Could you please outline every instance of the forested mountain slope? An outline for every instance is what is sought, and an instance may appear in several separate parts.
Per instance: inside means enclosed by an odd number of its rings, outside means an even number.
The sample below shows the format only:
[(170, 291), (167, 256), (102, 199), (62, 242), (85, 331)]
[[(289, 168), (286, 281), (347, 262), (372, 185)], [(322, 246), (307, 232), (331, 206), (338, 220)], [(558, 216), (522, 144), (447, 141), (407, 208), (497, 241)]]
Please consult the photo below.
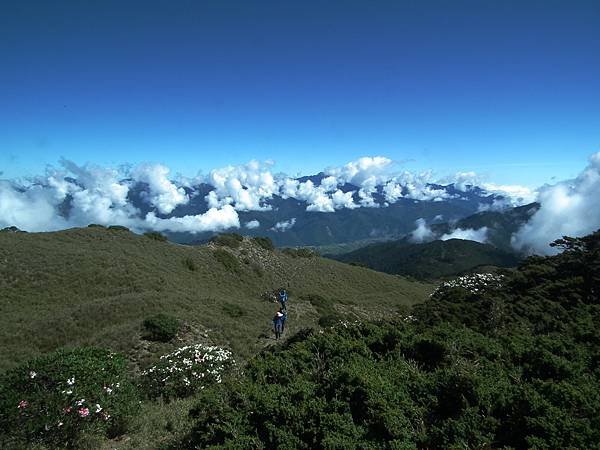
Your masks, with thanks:
[(519, 259), (515, 254), (502, 251), (491, 245), (462, 239), (450, 239), (445, 241), (438, 240), (420, 244), (412, 244), (406, 240), (394, 241), (370, 245), (345, 254), (334, 256), (334, 258), (340, 261), (360, 264), (376, 270), (392, 274), (408, 275), (423, 279), (432, 279), (459, 274), (483, 266), (514, 267)]

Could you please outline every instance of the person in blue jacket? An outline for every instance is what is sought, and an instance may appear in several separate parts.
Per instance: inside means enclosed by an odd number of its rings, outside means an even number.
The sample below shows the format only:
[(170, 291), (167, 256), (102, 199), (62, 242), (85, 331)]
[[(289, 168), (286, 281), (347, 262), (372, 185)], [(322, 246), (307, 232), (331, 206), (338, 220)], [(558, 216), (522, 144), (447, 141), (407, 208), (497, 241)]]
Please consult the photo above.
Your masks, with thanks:
[(285, 321), (284, 316), (284, 315), (281, 311), (277, 311), (273, 319), (273, 324), (275, 335), (276, 341), (280, 338), (283, 331)]
[(278, 293), (278, 300), (281, 306), (282, 311), (288, 309), (286, 308), (288, 297), (287, 291), (283, 288), (281, 288)]

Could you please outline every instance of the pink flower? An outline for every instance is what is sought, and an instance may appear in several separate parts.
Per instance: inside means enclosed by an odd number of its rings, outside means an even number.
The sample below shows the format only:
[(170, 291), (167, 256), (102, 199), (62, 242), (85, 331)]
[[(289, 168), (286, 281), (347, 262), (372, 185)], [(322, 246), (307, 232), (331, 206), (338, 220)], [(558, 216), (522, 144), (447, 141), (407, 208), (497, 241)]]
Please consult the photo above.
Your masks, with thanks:
[(72, 411), (72, 407), (70, 405), (69, 407), (65, 407), (63, 410), (64, 413), (67, 414), (71, 412)]
[(78, 413), (80, 416), (81, 417), (86, 417), (88, 416), (90, 412), (89, 413), (89, 408), (85, 407), (84, 408), (80, 408), (78, 411)]
[(29, 403), (25, 400), (21, 400), (18, 405), (18, 409), (24, 409), (28, 407), (29, 405)]

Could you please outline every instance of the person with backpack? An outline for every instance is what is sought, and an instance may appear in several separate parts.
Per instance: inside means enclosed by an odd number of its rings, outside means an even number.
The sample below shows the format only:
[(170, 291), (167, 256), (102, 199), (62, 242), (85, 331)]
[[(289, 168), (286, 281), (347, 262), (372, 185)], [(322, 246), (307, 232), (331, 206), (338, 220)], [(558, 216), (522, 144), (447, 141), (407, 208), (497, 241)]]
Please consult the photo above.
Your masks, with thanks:
[(283, 288), (281, 288), (278, 293), (278, 300), (281, 306), (281, 309), (285, 311), (288, 308), (286, 308), (288, 297), (287, 291)]
[(276, 340), (279, 340), (283, 331), (285, 319), (284, 320), (284, 315), (281, 311), (277, 311), (272, 321)]

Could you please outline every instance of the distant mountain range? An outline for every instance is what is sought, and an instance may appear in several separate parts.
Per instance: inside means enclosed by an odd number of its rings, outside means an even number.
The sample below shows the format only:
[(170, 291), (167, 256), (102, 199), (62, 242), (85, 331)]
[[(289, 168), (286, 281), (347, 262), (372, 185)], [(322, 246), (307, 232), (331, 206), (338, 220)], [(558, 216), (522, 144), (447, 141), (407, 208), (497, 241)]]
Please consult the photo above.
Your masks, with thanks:
[[(413, 237), (409, 235), (401, 239), (379, 243), (372, 243), (346, 253), (328, 254), (327, 256), (340, 261), (362, 265), (380, 271), (392, 274), (408, 275), (422, 279), (430, 279), (460, 274), (484, 266), (511, 267), (516, 265), (520, 258), (511, 248), (511, 237), (531, 216), (540, 206), (536, 203), (500, 211), (488, 211), (480, 212), (459, 220), (454, 223), (434, 224), (428, 227), (427, 242), (415, 243)], [(455, 230), (484, 230), (485, 242), (481, 243), (466, 239), (451, 238)]]
[[(308, 202), (275, 195), (265, 203), (268, 209), (257, 211), (238, 211), (242, 228), (236, 231), (249, 236), (267, 236), (278, 246), (320, 246), (372, 239), (385, 240), (401, 238), (414, 229), (416, 220), (422, 218), (429, 224), (453, 223), (471, 216), (481, 210), (489, 209), (505, 200), (502, 196), (491, 194), (475, 186), (459, 189), (452, 184), (446, 185), (431, 184), (427, 187), (445, 192), (445, 197), (432, 200), (418, 200), (410, 198), (400, 198), (394, 203), (387, 203), (382, 186), (378, 186), (373, 194), (375, 207), (344, 208), (331, 212), (307, 211)], [(201, 214), (209, 210), (205, 197), (215, 188), (208, 184), (202, 184), (185, 189), (191, 200), (186, 204), (177, 206), (170, 214), (155, 214), (161, 218), (167, 218)], [(129, 201), (144, 215), (155, 209), (146, 201), (147, 185), (138, 183), (129, 190)], [(203, 243), (216, 233), (209, 232), (196, 234), (167, 232), (170, 239), (180, 243)], [(353, 192), (354, 202), (359, 203), (358, 186), (347, 183), (339, 188), (344, 192)], [(318, 187), (326, 175), (321, 173), (313, 176), (298, 178), (299, 182), (311, 181)]]

